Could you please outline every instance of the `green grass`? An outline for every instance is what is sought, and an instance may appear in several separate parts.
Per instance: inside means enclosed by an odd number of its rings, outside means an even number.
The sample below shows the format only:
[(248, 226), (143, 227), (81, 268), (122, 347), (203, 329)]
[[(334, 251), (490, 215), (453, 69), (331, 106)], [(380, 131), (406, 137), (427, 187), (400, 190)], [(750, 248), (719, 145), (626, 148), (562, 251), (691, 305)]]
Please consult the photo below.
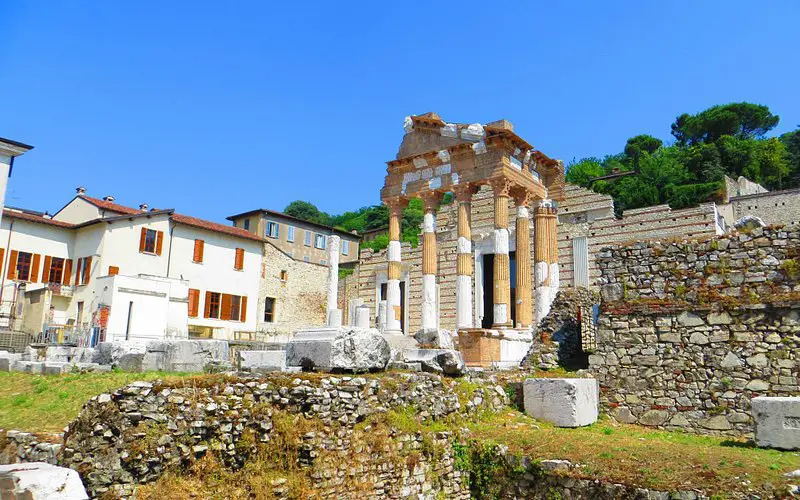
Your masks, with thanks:
[(12, 372), (0, 372), (0, 429), (26, 431), (40, 433), (59, 433), (72, 420), (77, 416), (83, 406), (91, 397), (107, 392), (111, 392), (129, 383), (139, 380), (173, 379), (182, 377), (182, 374), (167, 374), (159, 372), (139, 373), (91, 373), (56, 376), (41, 376)]
[(572, 474), (580, 476), (664, 490), (700, 489), (710, 494), (747, 490), (741, 483), (747, 480), (755, 491), (765, 491), (764, 484), (769, 483), (776, 487), (790, 483), (783, 474), (800, 468), (800, 453), (757, 448), (746, 440), (722, 437), (653, 430), (638, 426), (612, 423), (607, 417), (590, 426), (576, 429), (558, 428), (514, 411), (508, 411), (486, 420), (467, 424), (473, 438), (507, 445), (510, 451), (526, 454), (533, 459), (566, 459), (585, 466)]

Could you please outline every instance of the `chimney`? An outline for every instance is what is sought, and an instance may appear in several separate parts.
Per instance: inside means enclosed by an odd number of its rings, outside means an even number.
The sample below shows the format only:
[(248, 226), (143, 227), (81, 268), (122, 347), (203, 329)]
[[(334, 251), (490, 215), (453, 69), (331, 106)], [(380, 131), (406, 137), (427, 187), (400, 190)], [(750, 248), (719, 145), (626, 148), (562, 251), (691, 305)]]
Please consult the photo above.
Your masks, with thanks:
[(81, 195), (85, 194), (86, 190), (86, 188), (82, 186), (80, 186), (76, 188), (76, 191), (77, 195)]
[(143, 203), (139, 205), (140, 212), (141, 211), (145, 212), (149, 209), (148, 204), (144, 203)]
[(104, 198), (103, 196), (103, 201), (110, 202), (114, 202), (115, 198), (112, 196), (105, 196)]

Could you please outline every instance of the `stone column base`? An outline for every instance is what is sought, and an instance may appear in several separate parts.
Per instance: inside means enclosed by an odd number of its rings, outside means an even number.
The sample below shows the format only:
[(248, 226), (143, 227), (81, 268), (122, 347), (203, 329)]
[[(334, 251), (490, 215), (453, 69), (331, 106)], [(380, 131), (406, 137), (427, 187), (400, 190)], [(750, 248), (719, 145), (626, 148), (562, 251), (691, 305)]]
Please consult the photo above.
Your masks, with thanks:
[(516, 369), (529, 350), (532, 343), (532, 334), (530, 330), (519, 330), (509, 329), (505, 330), (485, 329), (467, 329), (458, 331), (459, 349), (468, 367), (477, 367), (499, 369)]

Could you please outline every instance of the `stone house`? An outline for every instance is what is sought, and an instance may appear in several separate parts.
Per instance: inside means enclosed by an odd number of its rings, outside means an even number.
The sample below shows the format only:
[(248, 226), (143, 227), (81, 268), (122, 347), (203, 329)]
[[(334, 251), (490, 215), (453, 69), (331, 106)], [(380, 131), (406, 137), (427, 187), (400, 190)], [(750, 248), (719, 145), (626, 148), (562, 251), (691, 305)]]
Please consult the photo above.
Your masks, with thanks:
[(228, 217), (235, 227), (241, 228), (265, 238), (295, 260), (327, 265), (327, 247), (328, 237), (335, 234), (341, 237), (340, 256), (340, 265), (353, 264), (358, 261), (360, 235), (340, 230), (330, 226), (307, 221), (276, 211), (265, 209), (258, 209)]

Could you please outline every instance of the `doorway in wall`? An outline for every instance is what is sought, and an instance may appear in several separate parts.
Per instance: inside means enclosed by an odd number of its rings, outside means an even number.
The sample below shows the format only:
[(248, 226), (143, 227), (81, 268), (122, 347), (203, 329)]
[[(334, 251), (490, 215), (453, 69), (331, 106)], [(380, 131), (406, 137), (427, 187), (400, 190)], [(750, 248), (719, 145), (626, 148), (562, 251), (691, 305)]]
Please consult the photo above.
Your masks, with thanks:
[[(481, 328), (491, 328), (494, 322), (494, 305), (493, 301), (494, 291), (494, 254), (483, 254), (483, 279), (482, 283), (483, 293), (483, 318), (481, 324)], [(510, 302), (509, 306), (512, 324), (516, 323), (515, 291), (516, 273), (516, 266), (515, 251), (509, 253), (510, 269), (510, 279), (511, 285)]]
[[(401, 280), (400, 283), (400, 317), (401, 331), (405, 333), (405, 288), (406, 282)], [(380, 300), (386, 300), (387, 290), (387, 283), (382, 283), (380, 286)], [(388, 310), (386, 314), (389, 314)]]

